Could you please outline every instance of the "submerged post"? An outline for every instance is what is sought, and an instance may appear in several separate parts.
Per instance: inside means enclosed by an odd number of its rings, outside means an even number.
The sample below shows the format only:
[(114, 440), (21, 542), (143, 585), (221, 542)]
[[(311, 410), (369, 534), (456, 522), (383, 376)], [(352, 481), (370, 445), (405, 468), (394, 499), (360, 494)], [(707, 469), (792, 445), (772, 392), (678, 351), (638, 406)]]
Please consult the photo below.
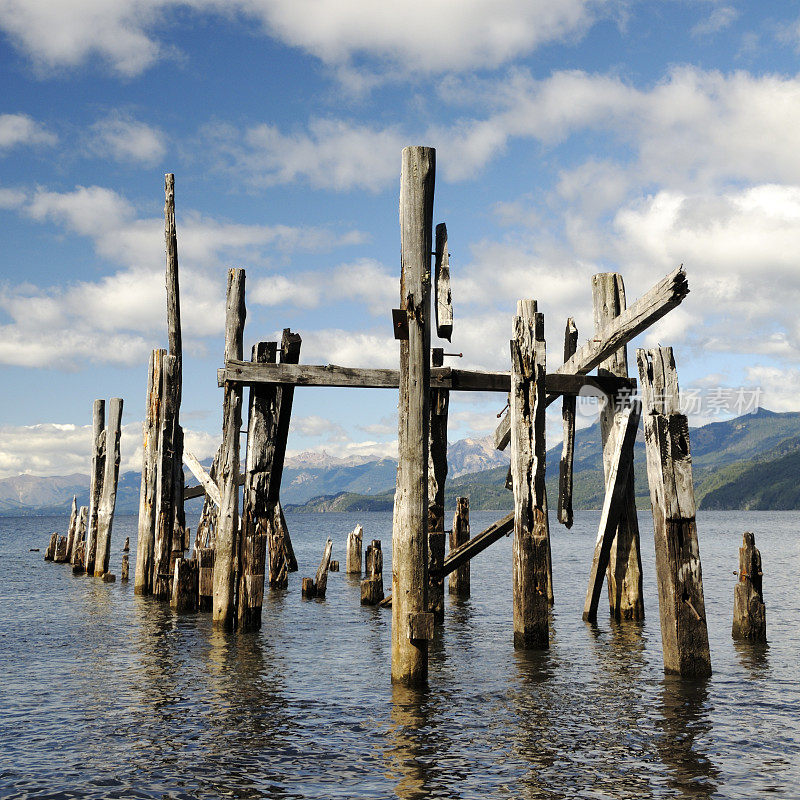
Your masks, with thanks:
[(78, 519), (77, 495), (73, 495), (70, 519), (67, 537), (67, 549), (65, 561), (71, 561), (75, 541), (75, 537)]
[(163, 361), (166, 351), (162, 349), (156, 349), (151, 352), (149, 363), (145, 418), (143, 422), (143, 450), (136, 560), (134, 583), (134, 593), (138, 595), (150, 595), (153, 590), (153, 570), (156, 511), (158, 450), (159, 426), (161, 407), (161, 388)]
[[(234, 601), (235, 579), (235, 564), (239, 519), (238, 496), (239, 456), (242, 401), (242, 385), (226, 383), (224, 387), (223, 414), (223, 441), (220, 461), (219, 482), (221, 501), (215, 547), (213, 575), (213, 600), (212, 619), (215, 626), (233, 628), (236, 619)], [(228, 276), (225, 339), (225, 360), (241, 360), (243, 353), (243, 336), (246, 312), (245, 305), (245, 271), (241, 269), (229, 269)]]
[(106, 450), (105, 437), (105, 401), (101, 399), (96, 399), (93, 405), (93, 427), (89, 506), (87, 528), (87, 537), (85, 551), (85, 572), (89, 575), (93, 575), (94, 569), (97, 539), (98, 521), (98, 508), (102, 489)]
[(111, 537), (117, 490), (120, 456), (121, 421), (124, 401), (120, 398), (111, 398), (109, 405), (109, 416), (106, 434), (106, 453), (102, 492), (98, 508), (98, 529), (94, 573), (95, 577), (102, 577), (109, 569)]
[(672, 347), (660, 347), (652, 350), (637, 350), (637, 356), (641, 385), (648, 475), (654, 524), (656, 563), (664, 665), (665, 671), (686, 677), (701, 678), (711, 675), (711, 667), (697, 530), (688, 423), (687, 417), (681, 413), (678, 382)]
[[(469, 504), (469, 497), (457, 497), (456, 506), (450, 537), (450, 553), (460, 546), (467, 543), (470, 539)], [(463, 565), (454, 570), (450, 575), (448, 581), (450, 594), (462, 597), (470, 597), (470, 562), (466, 561)]]
[(756, 547), (753, 533), (746, 531), (743, 535), (743, 545), (739, 550), (739, 579), (734, 590), (734, 612), (731, 636), (735, 639), (744, 639), (759, 642), (766, 642), (766, 611), (763, 599), (762, 580), (762, 565), (760, 551)]
[[(610, 614), (616, 619), (644, 619), (644, 609), (640, 541), (634, 491), (634, 472), (631, 467), (627, 476), (622, 511), (611, 546), (607, 571), (607, 578)], [(600, 273), (592, 277), (595, 337), (601, 338), (608, 324), (626, 310), (625, 291), (622, 276), (617, 273)], [(605, 480), (609, 479), (617, 432), (621, 430), (619, 421), (625, 407), (630, 406), (630, 398), (618, 397), (610, 399), (601, 410), (600, 422)], [(623, 345), (613, 354), (598, 365), (598, 375), (628, 377), (627, 346)]]
[(545, 493), (546, 407), (544, 316), (536, 311), (536, 303), (532, 300), (520, 300), (514, 322), (514, 337), (511, 341), (511, 385), (510, 408), (511, 432), (511, 465), (514, 499), (513, 588), (514, 647), (521, 649), (549, 647), (549, 602), (548, 598), (549, 534)]
[(423, 147), (406, 147), (402, 153), (400, 204), (401, 249), (401, 309), (407, 317), (408, 337), (400, 342), (398, 465), (393, 521), (392, 642), (392, 681), (411, 685), (425, 684), (428, 673), (428, 638), (411, 638), (426, 635), (430, 626), (420, 623), (420, 617), (427, 616), (427, 550), (427, 494), (430, 370), (430, 264), (432, 245), (432, 219), (435, 177), (435, 149)]
[(346, 550), (346, 565), (345, 569), (346, 573), (355, 573), (360, 574), (362, 570), (362, 557), (363, 527), (359, 524), (348, 534)]

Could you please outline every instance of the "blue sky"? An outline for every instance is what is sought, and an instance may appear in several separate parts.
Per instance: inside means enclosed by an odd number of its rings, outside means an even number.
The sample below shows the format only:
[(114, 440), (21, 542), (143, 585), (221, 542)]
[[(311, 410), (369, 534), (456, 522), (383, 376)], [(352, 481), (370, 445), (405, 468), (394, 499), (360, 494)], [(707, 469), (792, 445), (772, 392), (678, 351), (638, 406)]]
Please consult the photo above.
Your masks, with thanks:
[[(683, 388), (730, 397), (740, 386), (759, 389), (759, 403), (774, 410), (797, 410), (800, 286), (800, 75), (800, 7), (795, 3), (649, 2), (506, 0), (367, 2), (360, 0), (0, 0), (0, 361), (5, 389), (0, 395), (0, 475), (85, 472), (93, 398), (124, 396), (123, 469), (138, 467), (148, 352), (166, 343), (163, 279), (163, 173), (175, 172), (185, 349), (183, 418), (189, 446), (202, 458), (213, 453), (220, 435), (222, 397), (214, 376), (221, 363), (226, 268), (246, 267), (248, 304), (246, 348), (289, 327), (302, 333), (304, 362), (389, 367), (398, 363), (389, 314), (399, 295), (398, 181), (402, 146), (420, 143), (437, 147), (435, 220), (448, 225), (455, 314), (453, 349), (464, 352), (463, 366), (507, 370), (509, 331), (517, 297), (536, 297), (545, 315), (551, 369), (559, 365), (565, 317), (576, 316), (581, 342), (592, 336), (590, 275), (603, 270), (623, 272), (630, 302), (679, 263), (685, 263), (692, 292), (682, 306), (636, 344), (674, 344)], [(391, 453), (396, 439), (396, 395), (390, 391), (305, 390), (297, 393), (290, 451), (323, 450), (338, 456)], [(482, 395), (452, 399), (450, 439), (492, 431), (502, 400)], [(694, 424), (727, 415), (719, 403), (691, 409)]]

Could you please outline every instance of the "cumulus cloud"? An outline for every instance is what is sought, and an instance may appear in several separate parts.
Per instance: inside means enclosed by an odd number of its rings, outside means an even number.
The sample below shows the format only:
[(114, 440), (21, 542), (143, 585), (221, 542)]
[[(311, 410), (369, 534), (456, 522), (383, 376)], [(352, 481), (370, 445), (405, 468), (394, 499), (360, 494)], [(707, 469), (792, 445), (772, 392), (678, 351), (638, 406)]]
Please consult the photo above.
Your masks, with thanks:
[[(92, 425), (43, 423), (29, 426), (0, 426), (0, 478), (24, 474), (44, 476), (58, 476), (78, 473), (88, 475), (91, 455)], [(142, 421), (123, 422), (120, 444), (120, 472), (140, 471), (142, 463)], [(218, 438), (207, 433), (185, 430), (185, 446), (199, 458), (203, 459), (214, 455), (219, 444)]]
[(562, 0), (558, 4), (542, 0), (463, 0), (456, 9), (449, 0), (394, 0), (378, 3), (355, 0), (211, 0), (79, 0), (67, 4), (40, 0), (0, 0), (0, 26), (21, 51), (25, 52), (40, 69), (77, 66), (93, 56), (104, 61), (122, 76), (137, 75), (171, 52), (156, 34), (170, 20), (169, 12), (188, 9), (200, 14), (221, 13), (257, 22), (264, 32), (333, 66), (348, 66), (359, 56), (406, 71), (445, 71), (498, 66), (543, 44), (578, 35), (587, 29), (602, 4), (596, 0)]
[[(90, 239), (97, 253), (111, 262), (122, 265), (122, 269), (94, 281), (78, 281), (65, 286), (0, 285), (0, 307), (11, 320), (0, 327), (0, 363), (73, 369), (86, 361), (132, 365), (143, 361), (158, 339), (153, 332), (163, 329), (165, 311), (163, 221), (157, 218), (140, 218), (130, 201), (109, 189), (93, 186), (62, 193), (45, 190), (5, 190), (0, 199), (36, 221), (56, 224), (69, 232)], [(360, 232), (336, 233), (317, 228), (246, 225), (216, 220), (190, 211), (178, 219), (182, 282), (182, 304), (191, 311), (182, 316), (183, 331), (191, 347), (193, 338), (220, 334), (224, 324), (224, 283), (221, 265), (237, 260), (263, 265), (272, 252), (324, 250), (361, 240)]]
[(709, 36), (719, 32), (727, 28), (740, 17), (740, 13), (736, 9), (730, 6), (721, 6), (714, 9), (709, 16), (692, 27), (691, 31), (691, 35), (697, 37)]
[(391, 180), (397, 181), (398, 170), (397, 157), (407, 141), (397, 127), (382, 128), (333, 119), (316, 119), (309, 122), (307, 131), (282, 132), (275, 125), (261, 124), (242, 131), (228, 125), (211, 125), (204, 128), (203, 137), (212, 144), (217, 167), (241, 176), (252, 186), (264, 187), (301, 181), (315, 188), (345, 191), (361, 188), (374, 192), (384, 188)]
[(116, 112), (92, 125), (89, 149), (100, 156), (112, 158), (118, 161), (152, 166), (158, 164), (166, 154), (166, 137), (159, 129), (137, 120), (129, 115)]
[(35, 121), (28, 114), (0, 114), (0, 154), (16, 146), (23, 145), (54, 145), (57, 141), (57, 137), (46, 129), (41, 123)]

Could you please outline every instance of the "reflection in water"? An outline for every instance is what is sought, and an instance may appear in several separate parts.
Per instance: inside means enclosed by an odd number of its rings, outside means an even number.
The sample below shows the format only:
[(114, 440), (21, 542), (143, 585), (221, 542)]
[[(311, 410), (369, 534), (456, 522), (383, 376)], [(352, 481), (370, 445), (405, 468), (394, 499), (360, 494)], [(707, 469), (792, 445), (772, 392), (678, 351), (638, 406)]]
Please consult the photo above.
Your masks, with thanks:
[(662, 686), (660, 710), (662, 715), (656, 719), (656, 726), (660, 728), (662, 735), (658, 738), (657, 747), (662, 761), (669, 771), (666, 780), (668, 786), (679, 791), (683, 797), (692, 798), (711, 797), (716, 791), (719, 772), (713, 763), (696, 746), (696, 739), (710, 739), (712, 724), (708, 706), (708, 689), (705, 681), (688, 681), (675, 676), (665, 676)]
[(770, 673), (769, 654), (769, 644), (766, 642), (756, 642), (745, 640), (733, 640), (733, 644), (737, 654), (740, 664), (748, 673), (751, 678), (756, 679), (760, 679), (768, 677)]
[(464, 761), (460, 759), (449, 759), (447, 752), (449, 743), (444, 732), (437, 729), (440, 715), (436, 698), (429, 689), (414, 689), (394, 684), (392, 691), (389, 728), (386, 735), (387, 745), (384, 754), (387, 775), (394, 785), (394, 796), (402, 800), (421, 800), (432, 796), (444, 798), (459, 797), (453, 791), (458, 785), (459, 778), (465, 778)]

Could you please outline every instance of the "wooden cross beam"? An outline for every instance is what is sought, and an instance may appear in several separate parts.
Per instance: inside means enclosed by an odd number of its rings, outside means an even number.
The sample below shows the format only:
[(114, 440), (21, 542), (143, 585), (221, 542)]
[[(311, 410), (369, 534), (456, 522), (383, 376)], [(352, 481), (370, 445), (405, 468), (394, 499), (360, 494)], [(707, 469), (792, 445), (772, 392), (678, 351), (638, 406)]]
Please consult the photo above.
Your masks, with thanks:
[[(227, 383), (250, 385), (268, 383), (300, 386), (399, 389), (399, 370), (386, 369), (354, 368), (335, 365), (276, 364), (239, 361), (227, 361), (225, 368), (218, 370), (218, 385), (223, 386)], [(510, 389), (510, 373), (461, 370), (448, 367), (432, 367), (431, 372), (431, 388), (461, 391), (484, 391), (508, 393)], [(555, 373), (546, 375), (546, 389), (554, 398), (563, 395), (579, 395), (587, 386), (607, 395), (636, 390), (636, 380), (627, 378), (590, 376), (576, 374)]]
[[(586, 374), (606, 359), (681, 303), (689, 291), (686, 273), (681, 265), (642, 296), (625, 311), (615, 318), (604, 328), (601, 336), (592, 340), (577, 350), (573, 356), (557, 370), (557, 374)], [(495, 447), (504, 451), (510, 440), (510, 418), (507, 412), (495, 430)], [(548, 385), (547, 405), (556, 399), (557, 395), (551, 393)]]
[(473, 558), (498, 540), (512, 532), (514, 528), (514, 512), (512, 511), (500, 520), (494, 523), (482, 532), (462, 545), (452, 550), (444, 562), (441, 569), (437, 574), (440, 578), (448, 575)]

